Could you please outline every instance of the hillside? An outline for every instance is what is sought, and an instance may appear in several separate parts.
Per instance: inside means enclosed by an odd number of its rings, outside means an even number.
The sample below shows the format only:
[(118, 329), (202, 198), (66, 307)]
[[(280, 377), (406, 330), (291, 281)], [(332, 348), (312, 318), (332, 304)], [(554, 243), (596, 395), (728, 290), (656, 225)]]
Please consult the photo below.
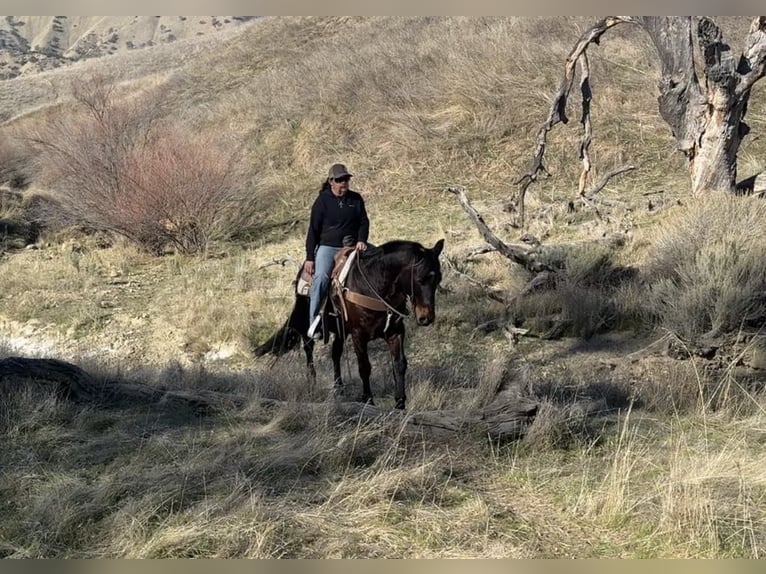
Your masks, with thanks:
[[(658, 59), (652, 45), (638, 27), (616, 27), (590, 49), (593, 181), (622, 165), (636, 168), (610, 180), (589, 203), (578, 198), (581, 97), (575, 88), (568, 105), (569, 123), (549, 131), (545, 159), (548, 173), (529, 188), (523, 229), (510, 201), (530, 163), (566, 58), (592, 18), (342, 17), (190, 17), (15, 18), (0, 22), (0, 54), (9, 55), (0, 88), (0, 461), (0, 557), (92, 558), (183, 557), (228, 558), (428, 557), (599, 558), (758, 558), (766, 551), (765, 424), (766, 343), (761, 329), (766, 315), (766, 207), (758, 197), (692, 197), (686, 164), (657, 108)], [(371, 217), (371, 243), (407, 238), (429, 246), (445, 238), (435, 323), (427, 328), (406, 320), (408, 419), (393, 413), (392, 361), (381, 340), (370, 344), (373, 395), (382, 415), (368, 420), (356, 401), (362, 389), (350, 343), (342, 360), (345, 389), (333, 398), (329, 345), (316, 348), (317, 380), (307, 377), (303, 352), (256, 359), (252, 350), (283, 324), (293, 305), (293, 280), (303, 259), (308, 211), (329, 165), (347, 163)], [(225, 180), (224, 208), (202, 249), (185, 251), (173, 243), (144, 244), (135, 236), (40, 216), (69, 198), (94, 199), (125, 169), (115, 188), (139, 181), (146, 194), (108, 204), (105, 211), (145, 217), (144, 204), (174, 206), (216, 193)], [(501, 395), (535, 403), (534, 418), (517, 441), (499, 441), (466, 422)], [(762, 172), (766, 165), (765, 81), (754, 86), (746, 120), (752, 130), (740, 149), (738, 179)], [(65, 396), (54, 377), (13, 375), (7, 357), (59, 359), (84, 370), (92, 394)], [(491, 230), (510, 246), (537, 250), (546, 272), (533, 272), (490, 249), (450, 188), (460, 187)], [(748, 17), (716, 18), (735, 50), (749, 29)], [(443, 434), (411, 433), (408, 424), (428, 416), (444, 423)], [(183, 228), (162, 215), (162, 233)], [(83, 222), (99, 206), (82, 201)]]
[(111, 55), (124, 51), (135, 50), (208, 34), (213, 34), (248, 21), (255, 17), (227, 16), (192, 17), (180, 16), (4, 16), (0, 22), (0, 80), (58, 67), (83, 59)]

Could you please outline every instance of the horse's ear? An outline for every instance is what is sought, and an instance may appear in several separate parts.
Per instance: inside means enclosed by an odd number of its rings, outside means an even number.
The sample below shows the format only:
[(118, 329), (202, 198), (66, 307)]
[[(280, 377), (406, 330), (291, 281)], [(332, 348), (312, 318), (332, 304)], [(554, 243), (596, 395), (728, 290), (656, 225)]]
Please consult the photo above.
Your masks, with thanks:
[(443, 248), (444, 244), (444, 239), (439, 239), (436, 243), (432, 249), (432, 250), (437, 258), (440, 254)]

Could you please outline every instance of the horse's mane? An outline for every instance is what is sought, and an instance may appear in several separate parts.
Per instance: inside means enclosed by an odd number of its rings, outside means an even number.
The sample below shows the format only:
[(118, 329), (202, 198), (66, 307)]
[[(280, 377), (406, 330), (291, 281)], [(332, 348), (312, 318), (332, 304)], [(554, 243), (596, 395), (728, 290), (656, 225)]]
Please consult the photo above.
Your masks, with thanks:
[(418, 242), (406, 240), (393, 240), (375, 247), (371, 247), (361, 253), (360, 263), (369, 279), (375, 283), (386, 275), (386, 270), (411, 264), (415, 264), (416, 268), (425, 263), (430, 268), (439, 265), (438, 258), (429, 257), (431, 251)]
[(425, 253), (425, 248), (419, 243), (407, 240), (393, 240), (380, 245), (369, 248), (362, 253), (362, 261), (372, 263), (379, 261), (388, 255), (401, 253), (404, 256), (410, 255), (411, 256), (420, 253)]

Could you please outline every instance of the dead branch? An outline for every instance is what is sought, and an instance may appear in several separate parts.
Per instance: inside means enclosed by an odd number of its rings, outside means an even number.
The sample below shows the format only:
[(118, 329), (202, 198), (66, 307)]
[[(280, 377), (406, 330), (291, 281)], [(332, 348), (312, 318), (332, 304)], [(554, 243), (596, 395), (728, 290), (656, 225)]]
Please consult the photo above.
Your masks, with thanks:
[(301, 263), (291, 257), (287, 256), (282, 258), (275, 258), (272, 260), (261, 264), (256, 268), (259, 270), (275, 265), (279, 265), (284, 266), (288, 263), (293, 263), (296, 267), (300, 267)]
[(580, 155), (583, 165), (582, 171), (578, 183), (578, 192), (582, 197), (584, 194), (585, 188), (591, 168), (591, 163), (589, 153), (589, 147), (591, 142), (592, 130), (590, 118), (590, 105), (592, 97), (589, 81), (589, 68), (587, 52), (583, 52), (578, 59), (580, 66), (580, 84), (582, 100), (582, 113), (581, 122), (583, 126), (583, 133), (580, 146)]
[(74, 364), (55, 359), (11, 357), (0, 360), (0, 382), (7, 386), (24, 381), (34, 382), (51, 389), (60, 397), (80, 403), (116, 403), (124, 401), (132, 403), (140, 402), (171, 406), (187, 406), (199, 413), (241, 406), (246, 402), (243, 397), (210, 391), (191, 392), (165, 389), (137, 383), (99, 380)]
[(512, 393), (500, 392), (490, 404), (478, 411), (464, 411), (452, 410), (415, 412), (385, 411), (377, 407), (357, 402), (336, 404), (336, 408), (344, 417), (367, 421), (384, 421), (397, 425), (405, 435), (434, 439), (453, 440), (461, 436), (480, 435), (502, 442), (516, 440), (523, 437), (534, 420), (539, 407), (537, 402), (521, 398)]
[(586, 191), (581, 192), (581, 196), (587, 199), (592, 200), (594, 196), (600, 192), (607, 184), (611, 178), (622, 174), (634, 170), (636, 166), (630, 165), (626, 165), (614, 169), (606, 174), (592, 187)]
[(488, 245), (477, 247), (470, 250), (465, 254), (464, 259), (468, 260), (476, 256), (497, 251), (497, 249)]
[(518, 343), (521, 337), (529, 333), (529, 329), (525, 329), (507, 325), (503, 327), (503, 333), (506, 338), (509, 342), (510, 346), (513, 347)]
[[(585, 82), (582, 87), (587, 91), (587, 100), (584, 92), (584, 109), (583, 120), (587, 131), (589, 132), (589, 109), (585, 108), (587, 102), (589, 107), (590, 93), (589, 84), (587, 80), (587, 59), (581, 59), (590, 44), (599, 42), (601, 37), (609, 28), (622, 23), (636, 23), (635, 18), (622, 16), (610, 16), (599, 21), (582, 35), (566, 60), (563, 77), (557, 93), (552, 102), (548, 117), (539, 130), (536, 141), (536, 149), (530, 169), (515, 183), (520, 186), (515, 202), (515, 207), (518, 213), (518, 227), (523, 227), (525, 219), (524, 206), (525, 195), (528, 188), (537, 178), (540, 172), (550, 175), (543, 162), (547, 141), (547, 134), (558, 122), (567, 124), (566, 108), (567, 100), (573, 83), (575, 68), (578, 62), (585, 65)], [(585, 133), (581, 146), (581, 155), (583, 151), (583, 145), (590, 142), (590, 134)], [(587, 144), (585, 147), (584, 166), (590, 169), (587, 153)]]
[(53, 359), (31, 359), (16, 357), (8, 357), (0, 361), (0, 383), (22, 379), (29, 379), (37, 382), (53, 390), (58, 396), (78, 401), (92, 401), (102, 394), (102, 389), (90, 375), (79, 367), (70, 363)]
[(461, 205), (468, 215), (472, 219), (485, 240), (500, 253), (514, 262), (532, 271), (539, 271), (548, 268), (531, 256), (534, 250), (526, 246), (510, 245), (505, 243), (496, 236), (489, 228), (482, 217), (478, 212), (470, 203), (462, 187), (451, 187), (446, 190), (456, 195)]
[(443, 256), (444, 260), (453, 271), (471, 283), (481, 288), (485, 295), (492, 300), (505, 304), (507, 303), (506, 297), (500, 292), (483, 283), (477, 279), (462, 271), (459, 268), (453, 257)]
[(754, 83), (766, 74), (766, 16), (759, 16), (752, 21), (747, 40), (747, 46), (743, 53), (744, 60), (748, 63), (740, 72), (741, 78), (734, 93), (739, 97), (743, 95), (751, 88)]

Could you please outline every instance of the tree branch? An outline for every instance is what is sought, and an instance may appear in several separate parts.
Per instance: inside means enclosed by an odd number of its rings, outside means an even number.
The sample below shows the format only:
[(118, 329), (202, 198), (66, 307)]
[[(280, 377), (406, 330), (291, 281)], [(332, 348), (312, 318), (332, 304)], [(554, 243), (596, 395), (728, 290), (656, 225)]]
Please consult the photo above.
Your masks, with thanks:
[(585, 199), (590, 200), (605, 187), (610, 179), (618, 175), (634, 170), (636, 166), (630, 165), (626, 165), (614, 169), (606, 174), (592, 187), (586, 191), (581, 192), (580, 196)]
[(288, 263), (293, 263), (296, 267), (300, 267), (301, 263), (289, 256), (281, 258), (276, 258), (266, 262), (260, 264), (256, 269), (259, 270), (275, 265), (279, 265), (284, 266)]
[(466, 259), (470, 259), (478, 255), (489, 253), (497, 251), (496, 248), (489, 245), (483, 245), (485, 246), (480, 246), (472, 249), (467, 252), (464, 257)]
[(530, 249), (525, 246), (509, 245), (505, 243), (496, 236), (492, 232), (476, 209), (471, 205), (462, 187), (451, 187), (446, 190), (456, 195), (461, 205), (468, 215), (472, 219), (485, 240), (500, 253), (514, 262), (528, 269), (535, 271), (539, 271), (548, 268), (530, 257)]
[(469, 282), (481, 288), (487, 297), (493, 300), (503, 304), (507, 303), (506, 297), (500, 292), (483, 283), (460, 269), (456, 263), (455, 258), (443, 255), (445, 261), (450, 268), (456, 273), (467, 280)]
[(742, 75), (735, 91), (735, 93), (738, 97), (748, 92), (754, 83), (766, 74), (766, 16), (759, 16), (752, 21), (747, 41), (747, 46), (743, 53), (738, 70)]
[(579, 57), (580, 69), (580, 84), (582, 99), (582, 113), (581, 122), (583, 126), (583, 133), (580, 146), (580, 157), (583, 163), (583, 167), (578, 184), (578, 191), (582, 197), (584, 193), (585, 187), (591, 168), (591, 163), (589, 153), (589, 147), (591, 142), (592, 130), (590, 118), (590, 105), (592, 97), (589, 81), (589, 65), (587, 55), (585, 52)]
[(520, 186), (515, 203), (519, 219), (518, 227), (523, 227), (525, 218), (524, 207), (525, 194), (528, 188), (537, 178), (540, 171), (549, 174), (544, 165), (543, 160), (547, 143), (547, 134), (558, 122), (567, 123), (566, 110), (567, 99), (572, 87), (576, 65), (590, 44), (599, 42), (601, 37), (609, 28), (622, 23), (636, 23), (635, 19), (631, 17), (619, 16), (610, 16), (599, 21), (582, 35), (569, 55), (565, 64), (564, 73), (557, 93), (552, 102), (548, 117), (538, 132), (536, 148), (530, 170), (515, 183)]

